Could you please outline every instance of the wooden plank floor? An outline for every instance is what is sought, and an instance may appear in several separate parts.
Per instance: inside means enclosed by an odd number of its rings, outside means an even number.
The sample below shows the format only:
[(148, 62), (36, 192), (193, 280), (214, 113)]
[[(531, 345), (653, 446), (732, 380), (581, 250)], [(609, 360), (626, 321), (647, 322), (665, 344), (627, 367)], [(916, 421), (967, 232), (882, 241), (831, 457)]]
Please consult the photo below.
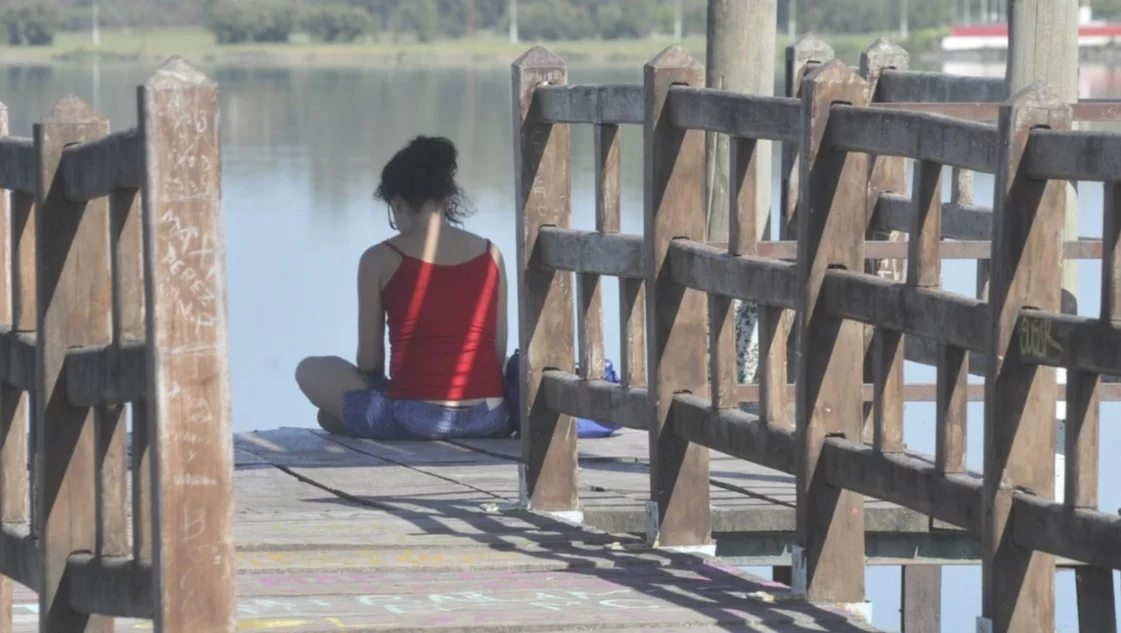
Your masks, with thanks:
[[(644, 549), (638, 537), (613, 534), (506, 507), (518, 498), (515, 442), (383, 443), (332, 436), (299, 428), (236, 435), (235, 439), (239, 630), (302, 633), (317, 631), (572, 631), (576, 630), (730, 632), (875, 631), (868, 624), (831, 609), (782, 600), (785, 587), (749, 575), (711, 559)], [(626, 434), (617, 438), (582, 442), (581, 498), (592, 514), (637, 508), (646, 497), (644, 434)], [(714, 484), (714, 504), (737, 510), (772, 506), (794, 492), (788, 477), (714, 455), (713, 473), (759, 494), (751, 496)], [(15, 631), (36, 631), (35, 596), (20, 588), (14, 597)], [(118, 621), (117, 630), (150, 630), (151, 622)]]

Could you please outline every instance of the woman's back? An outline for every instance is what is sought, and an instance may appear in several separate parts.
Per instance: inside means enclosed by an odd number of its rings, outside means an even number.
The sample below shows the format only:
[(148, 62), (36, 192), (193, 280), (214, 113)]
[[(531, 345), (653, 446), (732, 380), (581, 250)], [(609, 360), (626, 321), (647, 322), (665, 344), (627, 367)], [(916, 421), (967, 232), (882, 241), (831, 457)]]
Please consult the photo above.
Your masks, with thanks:
[(498, 355), (499, 305), (501, 274), (497, 250), (488, 241), (463, 231), (448, 227), (443, 230), (437, 244), (429, 244), (404, 236), (382, 243), (392, 253), (383, 260), (388, 268), (381, 294), (387, 318), (391, 351), (389, 397), (402, 400), (467, 401), (501, 397), (503, 393), (502, 360)]

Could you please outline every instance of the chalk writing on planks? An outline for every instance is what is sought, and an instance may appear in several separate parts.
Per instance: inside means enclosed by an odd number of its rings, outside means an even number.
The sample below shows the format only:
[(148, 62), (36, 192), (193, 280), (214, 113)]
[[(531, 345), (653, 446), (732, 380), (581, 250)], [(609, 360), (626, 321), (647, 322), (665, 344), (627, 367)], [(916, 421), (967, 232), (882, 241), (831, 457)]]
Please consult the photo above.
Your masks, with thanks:
[(558, 611), (576, 608), (643, 609), (658, 609), (672, 606), (649, 595), (626, 588), (618, 588), (591, 592), (573, 591), (539, 591), (531, 589), (523, 591), (505, 592), (501, 595), (474, 591), (412, 595), (375, 594), (287, 599), (265, 598), (240, 600), (237, 607), (239, 616), (252, 616), (306, 615), (353, 612), (359, 609), (368, 614), (371, 610), (397, 615), (455, 611), (458, 615), (472, 610), (486, 611), (502, 606)]

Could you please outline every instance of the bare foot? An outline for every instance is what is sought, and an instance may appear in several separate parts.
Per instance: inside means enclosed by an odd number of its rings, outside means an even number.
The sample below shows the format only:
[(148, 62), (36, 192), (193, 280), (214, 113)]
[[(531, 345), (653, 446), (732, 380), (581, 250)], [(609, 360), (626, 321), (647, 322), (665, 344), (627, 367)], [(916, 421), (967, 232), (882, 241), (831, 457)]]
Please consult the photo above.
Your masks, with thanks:
[(322, 410), (318, 412), (317, 420), (320, 426), (326, 431), (333, 434), (345, 434), (345, 428), (340, 421)]

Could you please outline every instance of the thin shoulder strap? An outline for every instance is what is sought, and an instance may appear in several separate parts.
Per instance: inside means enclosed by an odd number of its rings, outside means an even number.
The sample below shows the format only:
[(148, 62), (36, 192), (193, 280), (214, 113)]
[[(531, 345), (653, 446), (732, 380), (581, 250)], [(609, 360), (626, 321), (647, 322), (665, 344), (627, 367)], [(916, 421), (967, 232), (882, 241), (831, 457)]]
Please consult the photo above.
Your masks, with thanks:
[(405, 253), (397, 247), (390, 242), (385, 240), (384, 244), (402, 257), (407, 257)]
[(490, 254), (491, 248), (491, 242), (488, 238), (486, 241), (486, 247), (484, 253), (485, 254)]

